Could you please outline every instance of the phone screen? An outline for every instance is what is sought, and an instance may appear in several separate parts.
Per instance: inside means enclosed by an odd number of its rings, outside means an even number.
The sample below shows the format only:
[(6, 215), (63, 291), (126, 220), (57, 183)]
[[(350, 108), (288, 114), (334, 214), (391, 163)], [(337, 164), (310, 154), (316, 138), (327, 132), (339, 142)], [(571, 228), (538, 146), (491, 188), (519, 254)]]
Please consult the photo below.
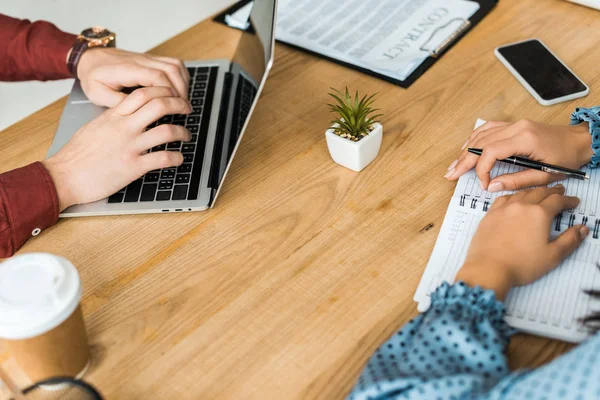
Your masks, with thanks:
[(521, 76), (540, 96), (543, 100), (551, 100), (567, 96), (576, 93), (582, 92), (586, 90), (586, 86), (572, 73), (538, 40), (530, 40), (524, 42), (499, 48), (498, 51), (512, 66)]

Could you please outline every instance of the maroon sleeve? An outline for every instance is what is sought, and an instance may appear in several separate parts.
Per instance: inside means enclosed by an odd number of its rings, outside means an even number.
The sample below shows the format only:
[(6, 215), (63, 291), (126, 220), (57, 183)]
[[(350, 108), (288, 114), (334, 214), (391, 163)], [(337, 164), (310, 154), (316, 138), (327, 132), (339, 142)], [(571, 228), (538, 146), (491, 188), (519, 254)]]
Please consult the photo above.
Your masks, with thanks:
[(0, 81), (47, 80), (63, 79), (72, 77), (67, 68), (66, 57), (74, 42), (77, 36), (63, 32), (51, 23), (43, 21), (31, 22), (27, 20), (20, 20), (0, 14)]
[(37, 236), (41, 231), (55, 224), (58, 219), (58, 199), (55, 187), (50, 175), (40, 162), (36, 162), (25, 167), (0, 174), (0, 258), (10, 257), (23, 246), (26, 241), (33, 236)]

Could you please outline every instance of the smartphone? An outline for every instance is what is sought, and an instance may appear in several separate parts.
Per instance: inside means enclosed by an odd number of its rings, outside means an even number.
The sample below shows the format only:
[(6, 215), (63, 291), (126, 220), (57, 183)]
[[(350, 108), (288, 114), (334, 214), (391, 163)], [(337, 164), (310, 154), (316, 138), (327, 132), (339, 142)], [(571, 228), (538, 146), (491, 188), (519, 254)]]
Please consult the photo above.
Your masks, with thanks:
[(541, 105), (547, 106), (586, 96), (589, 92), (589, 87), (570, 70), (558, 57), (553, 54), (543, 42), (537, 39), (527, 40), (499, 47), (495, 49), (496, 56)]

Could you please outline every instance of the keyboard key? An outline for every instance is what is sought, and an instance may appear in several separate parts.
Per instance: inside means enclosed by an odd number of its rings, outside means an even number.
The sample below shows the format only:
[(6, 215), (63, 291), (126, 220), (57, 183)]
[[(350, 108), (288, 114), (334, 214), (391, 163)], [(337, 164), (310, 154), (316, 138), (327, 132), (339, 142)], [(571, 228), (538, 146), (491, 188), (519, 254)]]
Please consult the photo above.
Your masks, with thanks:
[(198, 135), (196, 134), (192, 134), (191, 136), (191, 140), (188, 142), (183, 142), (186, 143), (195, 143), (197, 140)]
[(143, 185), (143, 188), (141, 194), (140, 200), (141, 202), (150, 201), (154, 201), (156, 192), (157, 190), (158, 184), (154, 183), (150, 183), (152, 184), (147, 184)]
[(206, 74), (199, 74), (201, 75), (197, 75), (195, 78), (196, 81), (207, 81), (208, 79), (208, 75)]
[(187, 120), (187, 124), (185, 125), (198, 125), (200, 122), (200, 117), (194, 116), (189, 116)]
[(125, 195), (124, 201), (127, 202), (137, 202), (139, 198), (140, 192), (142, 188), (142, 181), (143, 180), (139, 179), (130, 184), (127, 188)]
[(156, 200), (159, 201), (166, 201), (170, 200), (171, 196), (171, 191), (158, 191), (157, 193)]
[(181, 146), (181, 142), (172, 142), (167, 144), (167, 149), (172, 150), (179, 150)]
[(191, 99), (191, 104), (193, 107), (202, 106), (204, 104), (204, 100), (202, 99)]
[(159, 119), (157, 124), (159, 125), (166, 124), (170, 123), (172, 121), (172, 117), (170, 114)]
[(209, 71), (209, 67), (197, 67), (196, 70), (196, 74), (207, 74)]
[(176, 114), (174, 115), (173, 116), (173, 121), (181, 121), (181, 120), (185, 121), (187, 117), (187, 115), (183, 114)]
[(176, 185), (174, 190), (173, 193), (172, 200), (185, 200), (187, 197), (188, 185)]
[(159, 182), (159, 186), (158, 189), (161, 190), (169, 190), (173, 188), (173, 180), (165, 180)]
[(156, 146), (152, 148), (152, 152), (163, 151), (166, 149), (166, 145), (165, 144), (161, 144), (163, 145)]
[(191, 164), (187, 163), (189, 164), (184, 164), (180, 165), (177, 169), (177, 173), (187, 173), (191, 172), (192, 168), (192, 164)]
[(119, 192), (112, 195), (108, 198), (108, 202), (109, 204), (116, 203), (120, 203), (122, 202), (124, 197), (124, 193), (120, 192)]
[(184, 163), (191, 163), (193, 161), (194, 155), (193, 153), (185, 153), (184, 155), (183, 153), (184, 159)]
[(181, 152), (184, 153), (194, 153), (195, 151), (195, 144), (184, 144), (181, 149)]
[(206, 82), (196, 82), (193, 87), (194, 91), (195, 91), (197, 92), (194, 92), (198, 94), (193, 97), (204, 97), (206, 93), (205, 93), (204, 89), (205, 90), (207, 85)]
[(169, 180), (174, 178), (175, 176), (175, 169), (164, 169), (162, 172), (161, 176), (161, 180)]
[(144, 182), (147, 183), (151, 183), (158, 182), (159, 178), (159, 174), (157, 173), (148, 173), (145, 175)]
[(201, 115), (203, 108), (204, 107), (199, 106), (197, 107), (193, 107), (192, 112), (189, 114), (193, 116)]
[(193, 78), (196, 72), (196, 69), (194, 68), (188, 67), (187, 69), (189, 74), (191, 78)]
[(198, 133), (196, 149), (196, 153), (184, 153), (184, 159), (187, 156), (194, 156), (187, 158), (193, 162), (192, 170), (188, 192), (188, 200), (196, 200), (198, 196), (203, 162), (203, 158), (209, 129), (210, 119), (214, 98), (215, 84), (217, 76), (217, 72), (218, 68), (209, 68), (205, 73), (209, 73), (206, 97), (206, 103), (200, 103), (196, 106), (200, 106), (204, 105), (204, 108), (201, 119), (201, 123), (199, 132), (195, 132), (190, 129), (190, 133)]
[(176, 176), (176, 180), (175, 183), (179, 184), (182, 183), (189, 183), (190, 179), (190, 174), (179, 174)]
[(189, 126), (188, 129), (190, 132), (190, 133), (194, 134), (199, 132), (199, 126), (195, 125), (197, 126)]
[(203, 99), (205, 95), (205, 91), (201, 90), (194, 90), (191, 95), (190, 97), (193, 99), (201, 100)]
[(181, 126), (185, 126), (185, 122), (187, 121), (184, 120), (182, 121), (173, 121), (172, 124), (175, 125)]

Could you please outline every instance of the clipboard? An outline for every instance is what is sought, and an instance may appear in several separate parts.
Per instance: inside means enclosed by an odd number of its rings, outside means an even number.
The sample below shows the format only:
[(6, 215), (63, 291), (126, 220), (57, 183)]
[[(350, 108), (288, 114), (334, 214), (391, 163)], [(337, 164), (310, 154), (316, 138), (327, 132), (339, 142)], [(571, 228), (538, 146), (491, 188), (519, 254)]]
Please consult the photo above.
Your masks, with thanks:
[[(396, 79), (350, 63), (309, 50), (300, 46), (294, 45), (277, 39), (277, 42), (327, 60), (378, 78), (405, 88), (409, 87), (428, 70), (448, 51), (457, 43), (494, 9), (499, 0), (469, 0), (478, 3), (480, 7), (470, 19), (460, 19), (461, 25), (441, 43), (436, 48), (430, 49), (426, 49), (423, 45), (421, 49), (429, 51), (430, 56), (424, 61), (404, 80)], [(234, 13), (253, 0), (241, 0), (215, 17), (214, 21), (219, 22), (228, 26), (225, 21), (225, 16)], [(437, 32), (445, 27), (440, 27), (431, 34), (430, 40), (434, 37)]]

